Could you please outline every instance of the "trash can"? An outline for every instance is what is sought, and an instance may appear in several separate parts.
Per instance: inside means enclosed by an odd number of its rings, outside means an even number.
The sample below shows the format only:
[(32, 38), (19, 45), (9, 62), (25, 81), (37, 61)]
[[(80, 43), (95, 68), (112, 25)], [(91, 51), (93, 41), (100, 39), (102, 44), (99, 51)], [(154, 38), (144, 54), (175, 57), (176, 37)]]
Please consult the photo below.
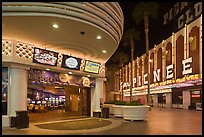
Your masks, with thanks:
[(103, 107), (102, 110), (102, 118), (109, 118), (109, 108), (107, 107)]
[(14, 116), (10, 117), (10, 127), (13, 128), (11, 127), (16, 127), (16, 117), (12, 117)]
[(29, 126), (29, 120), (28, 111), (16, 111), (16, 128), (20, 129), (23, 128), (28, 128)]
[(100, 118), (101, 112), (93, 112), (93, 117)]

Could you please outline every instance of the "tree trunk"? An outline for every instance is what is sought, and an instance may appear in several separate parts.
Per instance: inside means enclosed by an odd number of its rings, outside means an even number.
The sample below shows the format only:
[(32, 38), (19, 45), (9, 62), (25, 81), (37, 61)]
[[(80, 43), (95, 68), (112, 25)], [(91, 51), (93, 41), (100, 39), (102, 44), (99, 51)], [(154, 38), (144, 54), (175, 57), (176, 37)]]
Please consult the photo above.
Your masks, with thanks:
[(130, 101), (132, 101), (132, 95), (133, 81), (133, 67), (134, 53), (134, 41), (132, 37), (131, 37), (130, 41), (131, 51), (131, 66), (130, 73), (131, 71), (130, 76), (131, 74), (130, 81)]
[(150, 105), (150, 83), (149, 68), (150, 68), (149, 63), (149, 41), (148, 34), (149, 28), (148, 30), (149, 24), (148, 16), (146, 15), (144, 15), (144, 25), (145, 29), (144, 27), (145, 31), (145, 35), (146, 47), (146, 53), (148, 60), (147, 69), (148, 73), (147, 77), (148, 81), (148, 85), (147, 92), (148, 93), (147, 96), (147, 104)]

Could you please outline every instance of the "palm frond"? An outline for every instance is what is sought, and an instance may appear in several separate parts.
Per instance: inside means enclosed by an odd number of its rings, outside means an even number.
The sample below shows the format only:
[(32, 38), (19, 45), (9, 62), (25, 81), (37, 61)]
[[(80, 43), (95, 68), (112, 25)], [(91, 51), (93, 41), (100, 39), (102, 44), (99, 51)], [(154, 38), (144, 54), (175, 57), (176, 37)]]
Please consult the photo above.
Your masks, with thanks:
[(158, 11), (159, 6), (157, 2), (140, 2), (134, 9), (132, 15), (137, 24), (144, 19), (144, 15), (146, 15), (151, 18), (155, 19), (157, 17)]

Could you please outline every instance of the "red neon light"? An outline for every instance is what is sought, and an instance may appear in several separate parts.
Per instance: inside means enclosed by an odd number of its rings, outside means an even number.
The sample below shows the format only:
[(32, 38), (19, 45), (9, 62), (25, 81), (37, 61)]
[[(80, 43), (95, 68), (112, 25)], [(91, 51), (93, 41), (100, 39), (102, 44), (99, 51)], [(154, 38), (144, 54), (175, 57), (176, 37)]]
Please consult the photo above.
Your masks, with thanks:
[(200, 95), (192, 95), (192, 97), (196, 97), (194, 98), (200, 97)]

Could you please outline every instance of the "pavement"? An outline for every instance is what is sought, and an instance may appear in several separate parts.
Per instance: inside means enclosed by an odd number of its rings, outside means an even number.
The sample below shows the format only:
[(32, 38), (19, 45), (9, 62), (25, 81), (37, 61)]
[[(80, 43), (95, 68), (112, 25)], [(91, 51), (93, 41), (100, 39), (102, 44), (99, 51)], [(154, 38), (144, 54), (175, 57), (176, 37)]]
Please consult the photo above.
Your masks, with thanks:
[[(58, 111), (56, 112), (47, 112), (43, 114), (29, 114), (30, 121), (29, 128), (25, 128), (21, 129), (6, 127), (2, 128), (2, 135), (202, 135), (202, 111), (191, 110), (177, 109), (168, 109), (164, 108), (160, 109), (160, 108), (153, 107), (148, 113), (148, 118), (144, 121), (129, 121), (122, 118), (117, 118), (112, 115), (108, 118), (85, 117), (75, 114), (72, 116), (66, 117), (67, 113), (62, 113)], [(51, 117), (52, 114), (55, 117)]]

